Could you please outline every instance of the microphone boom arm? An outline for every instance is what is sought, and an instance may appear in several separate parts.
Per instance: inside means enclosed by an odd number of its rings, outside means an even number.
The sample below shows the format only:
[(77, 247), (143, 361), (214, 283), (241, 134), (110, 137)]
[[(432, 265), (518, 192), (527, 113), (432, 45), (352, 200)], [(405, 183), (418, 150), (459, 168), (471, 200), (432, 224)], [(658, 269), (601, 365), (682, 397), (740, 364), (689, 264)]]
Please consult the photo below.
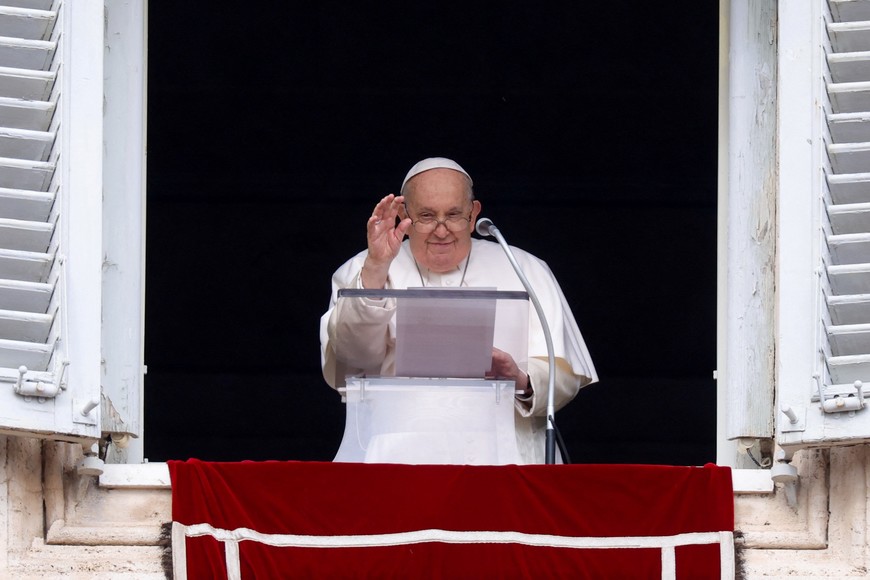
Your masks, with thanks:
[(555, 464), (555, 423), (554, 419), (555, 411), (555, 358), (551, 332), (542, 307), (531, 285), (516, 260), (509, 246), (499, 230), (488, 218), (481, 218), (476, 225), (476, 231), (482, 235), (490, 235), (496, 238), (504, 251), (516, 273), (530, 297), (542, 326), (546, 343), (549, 367), (548, 380), (547, 414), (545, 464)]

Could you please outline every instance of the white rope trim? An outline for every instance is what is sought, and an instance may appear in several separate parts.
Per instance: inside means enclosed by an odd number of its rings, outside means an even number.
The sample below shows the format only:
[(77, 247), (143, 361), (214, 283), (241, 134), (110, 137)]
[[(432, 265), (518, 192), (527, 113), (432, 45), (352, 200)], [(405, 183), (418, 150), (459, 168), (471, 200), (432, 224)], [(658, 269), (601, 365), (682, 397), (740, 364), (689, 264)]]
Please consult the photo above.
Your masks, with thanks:
[(451, 543), (512, 543), (546, 547), (603, 549), (612, 548), (671, 548), (688, 545), (727, 543), (733, 543), (733, 532), (686, 533), (670, 536), (613, 537), (575, 537), (505, 531), (455, 531), (432, 529), (386, 534), (365, 535), (321, 536), (286, 534), (265, 534), (246, 528), (227, 530), (216, 528), (208, 524), (197, 524), (189, 526), (178, 525), (184, 528), (185, 535), (191, 537), (209, 535), (222, 542), (256, 541), (271, 546), (284, 547), (331, 548), (392, 546), (432, 542)]
[(662, 580), (676, 580), (676, 555), (674, 547), (667, 546), (661, 550), (661, 576)]

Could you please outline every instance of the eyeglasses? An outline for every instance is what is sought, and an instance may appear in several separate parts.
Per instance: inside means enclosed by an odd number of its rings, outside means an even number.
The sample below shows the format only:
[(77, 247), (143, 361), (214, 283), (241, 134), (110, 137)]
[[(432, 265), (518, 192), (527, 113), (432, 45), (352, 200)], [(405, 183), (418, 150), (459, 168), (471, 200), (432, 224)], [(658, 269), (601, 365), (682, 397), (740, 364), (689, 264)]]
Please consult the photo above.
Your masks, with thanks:
[[(466, 216), (456, 213), (448, 214), (445, 219), (439, 220), (432, 214), (425, 213), (418, 216), (416, 220), (412, 219), (412, 224), (414, 228), (418, 233), (427, 234), (436, 230), (439, 225), (444, 225), (447, 230), (451, 232), (458, 232), (467, 228), (471, 220), (471, 213)], [(406, 214), (411, 216), (406, 204), (405, 208)]]

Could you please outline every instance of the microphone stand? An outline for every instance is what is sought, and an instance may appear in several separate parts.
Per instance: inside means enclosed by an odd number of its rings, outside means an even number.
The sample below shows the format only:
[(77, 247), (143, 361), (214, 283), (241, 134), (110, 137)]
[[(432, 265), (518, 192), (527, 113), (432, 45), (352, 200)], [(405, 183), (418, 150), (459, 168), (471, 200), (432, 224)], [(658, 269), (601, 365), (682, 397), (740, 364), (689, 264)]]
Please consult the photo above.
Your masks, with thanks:
[(545, 464), (555, 464), (555, 449), (556, 445), (555, 432), (555, 358), (551, 332), (542, 307), (531, 285), (516, 260), (510, 248), (498, 228), (487, 218), (481, 218), (476, 225), (476, 231), (481, 235), (495, 237), (504, 251), (516, 273), (530, 297), (542, 326), (546, 343), (549, 367), (548, 382), (547, 417), (545, 459)]

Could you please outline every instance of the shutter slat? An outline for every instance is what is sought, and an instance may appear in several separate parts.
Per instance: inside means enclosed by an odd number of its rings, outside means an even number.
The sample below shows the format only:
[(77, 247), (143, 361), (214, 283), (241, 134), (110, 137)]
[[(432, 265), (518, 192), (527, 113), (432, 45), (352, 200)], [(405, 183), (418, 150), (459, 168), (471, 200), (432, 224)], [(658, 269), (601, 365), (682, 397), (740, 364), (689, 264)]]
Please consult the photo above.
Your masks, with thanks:
[(0, 279), (0, 309), (39, 313), (47, 313), (54, 289), (53, 284)]
[(47, 252), (54, 229), (53, 223), (29, 221), (0, 218), (0, 247), (4, 248), (34, 252)]
[(56, 42), (3, 37), (0, 35), (0, 66), (44, 71), (50, 68), (56, 47)]
[(0, 271), (4, 278), (33, 282), (46, 282), (53, 262), (53, 257), (47, 253), (10, 250), (0, 248)]
[(44, 162), (48, 159), (56, 136), (54, 132), (35, 131), (0, 127), (0, 157)]
[(867, 383), (870, 376), (870, 355), (864, 354), (862, 355), (851, 355), (830, 357), (827, 362), (833, 383), (847, 384), (852, 383), (857, 380)]
[(870, 323), (870, 294), (857, 294), (851, 295), (832, 296), (826, 298), (832, 322), (836, 325), (840, 325), (850, 323)]
[(827, 240), (830, 253), (836, 264), (841, 265), (865, 263), (870, 257), (870, 233), (851, 233), (847, 234), (828, 236)]
[(8, 338), (13, 337), (17, 340), (29, 342), (45, 343), (48, 338), (54, 316), (47, 314), (23, 312), (6, 310), (0, 310), (0, 338)]
[(847, 325), (836, 325), (828, 327), (827, 331), (833, 354), (836, 356), (849, 355), (859, 355), (870, 353), (870, 324), (851, 324)]
[(870, 165), (870, 142), (864, 142), (860, 143), (854, 143), (832, 144), (827, 147), (833, 170), (837, 173), (856, 173), (867, 169)]
[(6, 6), (48, 11), (53, 7), (54, 0), (2, 0), (2, 5)]
[(855, 82), (853, 83), (832, 83), (827, 86), (827, 90), (831, 105), (833, 111), (837, 113), (858, 113), (866, 111), (870, 111), (870, 82)]
[(46, 221), (51, 211), (55, 197), (53, 192), (43, 191), (34, 191), (4, 188), (0, 187), (0, 216), (15, 219), (35, 221)]
[(829, 54), (827, 58), (832, 80), (837, 83), (858, 82), (865, 81), (870, 78), (870, 51), (863, 51), (859, 52), (849, 52)]
[(855, 21), (851, 22), (834, 22), (828, 24), (829, 38), (834, 51), (839, 53), (852, 52), (870, 51), (870, 22), (866, 21)]
[(829, 4), (832, 16), (837, 22), (866, 21), (870, 20), (870, 6), (865, 3), (852, 0), (829, 0)]
[(56, 73), (52, 71), (41, 71), (4, 67), (0, 67), (0, 96), (14, 98), (42, 101), (48, 101), (56, 79)]
[(33, 371), (46, 371), (53, 351), (53, 344), (20, 341), (4, 339), (0, 338), (0, 367), (4, 367), (16, 369), (22, 365)]
[(13, 6), (0, 6), (0, 28), (6, 36), (35, 40), (44, 40), (48, 38), (53, 28), (56, 16), (54, 12), (29, 8), (12, 7)]
[(870, 286), (870, 263), (862, 264), (838, 265), (829, 266), (827, 269), (829, 279), (832, 290), (838, 295), (853, 295), (865, 293)]
[(0, 126), (11, 128), (26, 129), (38, 131), (46, 131), (49, 127), (54, 113), (55, 107), (53, 103), (44, 101), (37, 101), (4, 97), (0, 97)]
[(49, 187), (55, 168), (54, 163), (48, 162), (22, 160), (12, 158), (0, 158), (0, 183), (4, 188), (39, 191), (45, 191)]
[(832, 138), (835, 143), (857, 143), (870, 141), (870, 112), (857, 112), (853, 113), (832, 114), (828, 118), (828, 127)]
[(857, 173), (853, 174), (827, 175), (827, 181), (828, 187), (833, 201), (837, 204), (848, 204), (855, 203), (870, 202), (870, 173)]
[(841, 234), (870, 232), (870, 202), (866, 203), (842, 204), (828, 206), (828, 214), (834, 234)]

